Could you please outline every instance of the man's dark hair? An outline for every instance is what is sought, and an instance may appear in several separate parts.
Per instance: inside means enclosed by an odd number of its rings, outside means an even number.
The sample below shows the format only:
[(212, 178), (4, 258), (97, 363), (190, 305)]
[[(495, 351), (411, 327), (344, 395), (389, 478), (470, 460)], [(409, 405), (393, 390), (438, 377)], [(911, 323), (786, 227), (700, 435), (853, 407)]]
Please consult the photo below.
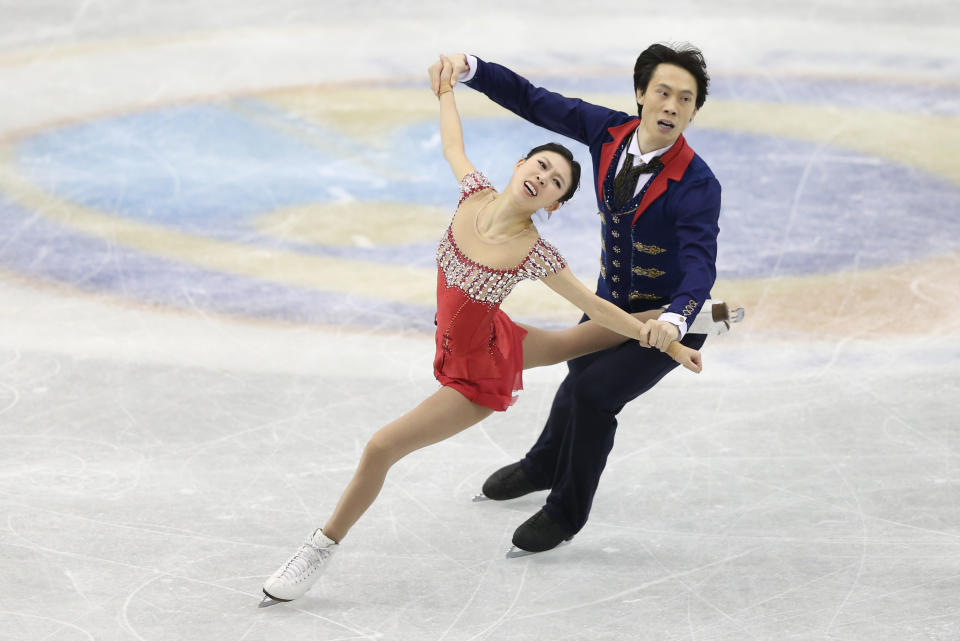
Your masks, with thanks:
[(524, 158), (528, 159), (535, 154), (544, 151), (551, 151), (560, 155), (569, 162), (571, 169), (571, 182), (565, 193), (559, 198), (559, 202), (564, 202), (570, 199), (574, 194), (579, 186), (581, 171), (580, 164), (575, 160), (571, 150), (560, 144), (551, 142), (533, 148), (528, 152)]
[[(701, 51), (697, 48), (689, 44), (679, 45), (667, 45), (658, 43), (650, 46), (639, 55), (636, 61), (634, 69), (634, 88), (645, 94), (654, 71), (659, 64), (671, 64), (687, 70), (695, 79), (697, 86), (697, 93), (695, 103), (697, 109), (701, 108), (708, 94), (709, 76), (706, 70), (706, 63)], [(641, 108), (638, 104), (638, 113)]]

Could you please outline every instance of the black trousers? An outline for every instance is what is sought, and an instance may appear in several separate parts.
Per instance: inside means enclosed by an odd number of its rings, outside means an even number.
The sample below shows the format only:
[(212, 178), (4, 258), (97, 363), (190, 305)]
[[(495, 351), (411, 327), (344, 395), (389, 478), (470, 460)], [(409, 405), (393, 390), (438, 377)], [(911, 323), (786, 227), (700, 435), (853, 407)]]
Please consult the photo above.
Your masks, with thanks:
[[(531, 482), (544, 489), (551, 489), (543, 509), (553, 520), (573, 533), (578, 532), (586, 523), (600, 478), (613, 445), (617, 424), (617, 415), (626, 404), (650, 389), (679, 364), (665, 354), (653, 348), (642, 348), (637, 341), (631, 340), (619, 346), (568, 361), (568, 373), (555, 395), (551, 411), (540, 437), (520, 463)], [(688, 335), (681, 342), (688, 347), (699, 349), (706, 340), (706, 335)]]

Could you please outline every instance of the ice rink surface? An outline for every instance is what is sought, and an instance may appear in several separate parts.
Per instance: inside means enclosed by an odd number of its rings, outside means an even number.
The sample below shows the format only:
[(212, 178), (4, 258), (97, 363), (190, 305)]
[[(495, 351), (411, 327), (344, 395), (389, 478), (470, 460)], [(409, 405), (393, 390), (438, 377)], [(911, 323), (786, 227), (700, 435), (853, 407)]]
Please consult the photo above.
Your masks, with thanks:
[[(448, 3), (51, 0), (0, 3), (0, 634), (3, 641), (506, 640), (954, 641), (960, 637), (960, 365), (960, 7), (950, 2), (673, 3), (669, 6), (593, 3)], [(380, 499), (351, 532), (330, 570), (304, 599), (258, 610), (261, 583), (331, 511), (370, 433), (432, 393), (434, 249), (457, 196), (439, 152), (436, 103), (425, 87), (425, 69), (439, 52), (467, 51), (507, 65), (545, 86), (629, 112), (633, 59), (655, 41), (692, 41), (704, 50), (713, 76), (712, 93), (686, 136), (724, 184), (716, 296), (747, 306), (747, 319), (729, 335), (708, 340), (701, 376), (678, 370), (621, 413), (617, 440), (586, 528), (568, 545), (543, 555), (505, 559), (513, 529), (542, 505), (543, 493), (502, 504), (470, 502), (489, 472), (522, 456), (541, 429), (564, 367), (528, 371), (519, 403), (449, 441), (412, 455), (393, 468)], [(517, 157), (552, 135), (522, 123), (465, 87), (456, 90), (472, 160), (500, 185)], [(596, 278), (599, 243), (593, 197), (585, 190), (541, 228), (586, 283)], [(574, 323), (578, 314), (540, 284), (529, 284), (504, 306), (516, 318), (552, 328)]]

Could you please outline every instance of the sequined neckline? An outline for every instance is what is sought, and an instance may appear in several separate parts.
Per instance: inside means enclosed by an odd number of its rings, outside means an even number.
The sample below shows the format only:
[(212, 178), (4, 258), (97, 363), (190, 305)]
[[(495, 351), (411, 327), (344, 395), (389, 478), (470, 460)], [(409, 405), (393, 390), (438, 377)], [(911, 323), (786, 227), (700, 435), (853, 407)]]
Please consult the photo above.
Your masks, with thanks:
[(454, 237), (451, 224), (447, 229), (447, 236), (458, 257), (476, 267), (498, 273), (518, 273), (525, 264), (530, 261), (530, 257), (533, 252), (542, 239), (538, 236), (537, 240), (533, 245), (525, 258), (519, 264), (512, 268), (502, 269), (504, 268), (495, 268), (476, 261), (465, 254), (458, 245)]

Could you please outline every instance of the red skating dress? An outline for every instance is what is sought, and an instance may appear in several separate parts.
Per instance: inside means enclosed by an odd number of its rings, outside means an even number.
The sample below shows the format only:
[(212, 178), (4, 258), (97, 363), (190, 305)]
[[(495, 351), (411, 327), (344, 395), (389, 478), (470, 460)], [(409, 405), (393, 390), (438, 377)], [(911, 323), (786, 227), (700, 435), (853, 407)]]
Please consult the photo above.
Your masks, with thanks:
[[(440, 241), (437, 252), (438, 267), (436, 352), (433, 374), (442, 385), (454, 388), (473, 402), (498, 411), (506, 410), (515, 401), (514, 392), (522, 389), (522, 342), (527, 332), (518, 326), (500, 309), (500, 305), (517, 283), (524, 279), (536, 280), (560, 271), (567, 265), (555, 247), (539, 238), (525, 259), (513, 269), (497, 269), (485, 266), (470, 259), (460, 249), (453, 238), (452, 221)], [(459, 206), (474, 193), (494, 187), (481, 173), (470, 173), (462, 179)]]

